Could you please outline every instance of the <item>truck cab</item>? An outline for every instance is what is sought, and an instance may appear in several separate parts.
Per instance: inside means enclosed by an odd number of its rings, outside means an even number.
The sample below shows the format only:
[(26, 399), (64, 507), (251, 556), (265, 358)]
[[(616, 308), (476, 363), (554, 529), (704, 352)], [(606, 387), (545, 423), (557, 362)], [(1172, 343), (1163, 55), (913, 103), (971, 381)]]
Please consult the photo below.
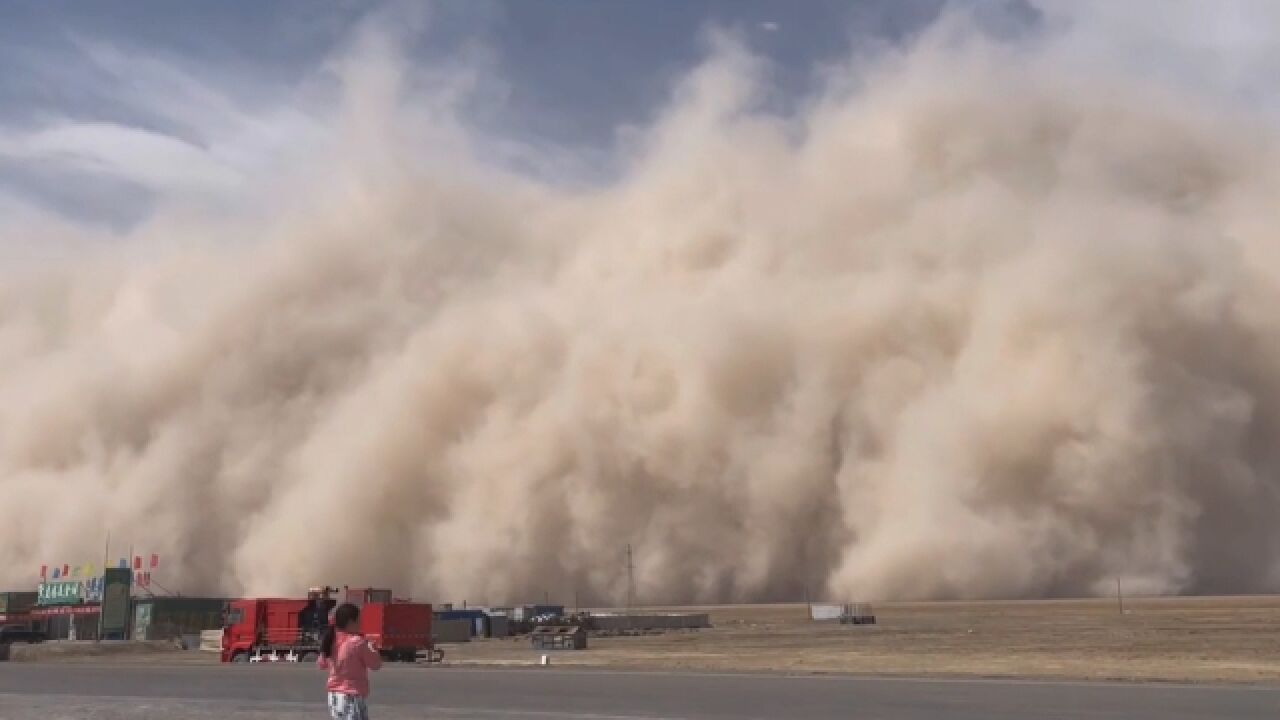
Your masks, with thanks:
[(235, 600), (227, 603), (224, 609), (221, 650), (221, 662), (244, 662), (248, 660), (250, 651), (257, 643), (261, 623), (260, 600)]
[(234, 600), (228, 603), (224, 612), (222, 647), (222, 661), (227, 662), (247, 662), (253, 654), (261, 652), (281, 652), (310, 653), (318, 649), (318, 634), (305, 628), (308, 600), (266, 598)]

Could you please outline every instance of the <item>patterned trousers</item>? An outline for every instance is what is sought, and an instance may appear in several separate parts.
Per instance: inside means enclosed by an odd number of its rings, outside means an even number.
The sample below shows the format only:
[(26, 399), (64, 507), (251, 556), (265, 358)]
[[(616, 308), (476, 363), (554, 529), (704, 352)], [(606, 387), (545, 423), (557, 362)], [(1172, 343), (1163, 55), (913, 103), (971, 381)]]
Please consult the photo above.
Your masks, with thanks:
[(328, 692), (328, 705), (332, 720), (369, 720), (368, 708), (366, 699), (359, 696)]

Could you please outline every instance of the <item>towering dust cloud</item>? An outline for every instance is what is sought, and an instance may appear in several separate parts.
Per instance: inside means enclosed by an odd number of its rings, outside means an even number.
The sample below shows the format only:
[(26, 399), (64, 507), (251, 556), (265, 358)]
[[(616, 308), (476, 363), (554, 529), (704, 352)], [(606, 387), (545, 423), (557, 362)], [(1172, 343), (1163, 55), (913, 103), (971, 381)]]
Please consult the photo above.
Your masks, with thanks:
[[(165, 583), (192, 592), (296, 593), (319, 582), (389, 585), (419, 598), (497, 603), (544, 596), (615, 602), (626, 593), (625, 544), (635, 546), (638, 597), (649, 602), (799, 599), (804, 592), (856, 599), (1030, 597), (1104, 592), (1120, 576), (1138, 593), (1280, 590), (1280, 272), (1278, 128), (1243, 100), (1207, 102), (1201, 87), (1149, 79), (1138, 66), (1085, 52), (1088, 24), (1046, 26), (1015, 40), (997, 40), (954, 13), (908, 45), (826, 71), (823, 92), (791, 114), (764, 112), (768, 65), (727, 38), (677, 86), (670, 104), (627, 150), (621, 178), (583, 190), (502, 170), (488, 145), (372, 24), (333, 65), (341, 100), (331, 113), (301, 94), (292, 110), (306, 128), (270, 166), (231, 194), (244, 202), (211, 209), (174, 190), (135, 228), (70, 257), (7, 273), (0, 300), (0, 582), (27, 584), (40, 564), (100, 557), (104, 535), (166, 556)], [(28, 240), (72, 232), (52, 219), (28, 228)]]

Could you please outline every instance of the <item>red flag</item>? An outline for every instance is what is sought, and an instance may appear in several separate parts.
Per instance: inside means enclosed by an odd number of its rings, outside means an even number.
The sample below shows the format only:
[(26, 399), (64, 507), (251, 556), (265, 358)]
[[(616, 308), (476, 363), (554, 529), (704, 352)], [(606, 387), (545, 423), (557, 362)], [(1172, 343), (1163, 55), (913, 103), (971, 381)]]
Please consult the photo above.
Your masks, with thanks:
[(47, 565), (41, 565), (40, 572), (40, 576), (42, 580), (46, 579), (48, 570)]
[(141, 570), (142, 564), (142, 560), (141, 556), (134, 556), (134, 567), (135, 571)]
[(154, 569), (158, 567), (159, 558), (158, 554), (151, 554), (150, 559), (150, 568)]
[(64, 564), (61, 575), (64, 577), (69, 577), (70, 571), (69, 565)]

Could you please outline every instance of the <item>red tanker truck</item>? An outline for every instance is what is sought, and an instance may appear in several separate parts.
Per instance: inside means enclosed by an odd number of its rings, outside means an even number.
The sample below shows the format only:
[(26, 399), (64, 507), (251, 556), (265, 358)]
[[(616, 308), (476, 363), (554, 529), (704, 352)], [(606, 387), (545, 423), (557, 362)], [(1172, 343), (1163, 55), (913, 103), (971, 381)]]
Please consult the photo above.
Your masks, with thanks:
[[(247, 598), (228, 602), (224, 612), (221, 654), (221, 662), (314, 662), (318, 659), (320, 637), (329, 620), (329, 614), (337, 603), (330, 596), (335, 591), (331, 587), (310, 591), (307, 599), (267, 598)], [(431, 638), (432, 608), (430, 604), (393, 600), (389, 590), (365, 589), (347, 589), (347, 601), (361, 606), (360, 629), (387, 660), (413, 662), (424, 651), (429, 661), (440, 662), (443, 652), (435, 648)]]

